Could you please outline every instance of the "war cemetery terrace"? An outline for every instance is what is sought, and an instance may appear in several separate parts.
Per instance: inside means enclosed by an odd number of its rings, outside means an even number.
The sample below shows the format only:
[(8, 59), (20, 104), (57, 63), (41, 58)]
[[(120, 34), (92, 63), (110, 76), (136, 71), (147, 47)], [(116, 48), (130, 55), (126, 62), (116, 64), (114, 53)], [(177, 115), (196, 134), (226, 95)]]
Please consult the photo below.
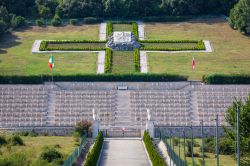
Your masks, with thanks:
[[(141, 166), (197, 166), (246, 166), (250, 164), (250, 131), (249, 126), (250, 116), (250, 53), (249, 22), (250, 4), (249, 0), (225, 1), (213, 0), (209, 2), (185, 0), (181, 3), (177, 1), (147, 2), (125, 0), (118, 2), (105, 0), (101, 2), (80, 0), (62, 1), (49, 0), (39, 1), (10, 2), (3, 0), (0, 4), (0, 166), (84, 166)], [(13, 9), (14, 2), (26, 12)]]

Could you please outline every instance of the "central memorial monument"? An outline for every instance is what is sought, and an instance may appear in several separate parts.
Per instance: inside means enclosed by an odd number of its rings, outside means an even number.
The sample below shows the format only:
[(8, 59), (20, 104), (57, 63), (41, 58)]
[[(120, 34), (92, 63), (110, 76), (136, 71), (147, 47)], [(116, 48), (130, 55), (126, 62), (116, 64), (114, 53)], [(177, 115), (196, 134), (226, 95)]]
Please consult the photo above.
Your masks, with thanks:
[(140, 48), (140, 44), (137, 41), (135, 36), (130, 32), (125, 31), (121, 32), (117, 31), (118, 32), (114, 32), (108, 39), (108, 44), (107, 42), (106, 46), (114, 50), (121, 51), (131, 51), (135, 49), (136, 48)]

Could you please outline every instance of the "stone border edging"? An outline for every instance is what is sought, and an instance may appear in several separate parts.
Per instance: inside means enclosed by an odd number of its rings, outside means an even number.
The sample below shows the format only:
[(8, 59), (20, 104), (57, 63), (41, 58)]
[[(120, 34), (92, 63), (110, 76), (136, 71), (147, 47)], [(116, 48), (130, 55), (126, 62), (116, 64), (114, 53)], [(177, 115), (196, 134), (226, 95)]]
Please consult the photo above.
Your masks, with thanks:
[(106, 27), (107, 25), (106, 24), (108, 23), (104, 22), (100, 24), (99, 38), (100, 41), (105, 41), (107, 37), (106, 32)]
[(138, 26), (138, 30), (139, 40), (144, 40), (145, 38), (145, 36), (144, 25), (142, 21), (139, 21), (137, 22)]
[(148, 61), (147, 63), (148, 59), (147, 61), (147, 55), (145, 51), (140, 51), (140, 69), (141, 73), (148, 73)]

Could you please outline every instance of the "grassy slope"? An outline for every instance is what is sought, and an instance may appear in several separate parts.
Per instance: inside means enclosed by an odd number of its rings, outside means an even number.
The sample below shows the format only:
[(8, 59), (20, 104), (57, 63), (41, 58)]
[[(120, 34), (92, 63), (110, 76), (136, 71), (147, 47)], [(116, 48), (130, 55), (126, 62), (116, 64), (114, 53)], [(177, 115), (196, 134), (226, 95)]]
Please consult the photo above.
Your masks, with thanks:
[[(229, 155), (220, 155), (219, 157), (220, 161), (220, 165), (223, 166), (232, 166), (236, 165), (236, 161), (234, 160), (233, 156)], [(216, 166), (216, 159), (215, 154), (211, 153), (205, 153), (206, 156), (209, 156), (205, 158), (205, 165), (214, 166)], [(185, 141), (181, 140), (181, 147), (180, 149), (181, 157), (184, 161), (184, 148), (183, 144), (184, 142)], [(200, 160), (203, 158), (199, 157), (195, 157), (194, 160), (197, 165), (198, 166), (200, 166)], [(194, 147), (194, 153), (197, 153), (201, 155), (200, 147)], [(192, 158), (190, 157), (186, 157), (186, 159), (188, 163), (188, 165), (192, 166)], [(175, 147), (175, 151), (178, 156), (179, 150), (178, 145), (176, 146)], [(195, 139), (195, 141), (199, 143), (200, 146), (201, 144), (201, 139)], [(186, 146), (186, 150), (187, 152), (187, 148)]]
[[(145, 30), (146, 32), (146, 39), (164, 39), (169, 40), (174, 39), (179, 40), (177, 39), (206, 40), (210, 40), (215, 50), (213, 53), (185, 53), (169, 54), (153, 53), (149, 53), (149, 66), (150, 72), (157, 73), (161, 73), (166, 72), (176, 74), (188, 75), (190, 79), (201, 79), (203, 74), (216, 73), (223, 73), (228, 74), (235, 73), (243, 73), (250, 74), (250, 52), (249, 48), (250, 44), (250, 38), (242, 35), (237, 31), (231, 29), (226, 21), (219, 19), (210, 19), (208, 20), (196, 20), (188, 22), (182, 23), (154, 23), (146, 24)], [(193, 56), (195, 57), (197, 65), (196, 64), (197, 69), (193, 75), (191, 68), (191, 62)]]
[(113, 31), (132, 31), (132, 25), (130, 24), (113, 24)]
[(132, 51), (113, 51), (112, 60), (112, 73), (131, 73), (135, 72), (134, 57), (134, 52)]
[[(19, 75), (48, 74), (51, 72), (47, 66), (48, 61), (50, 54), (31, 54), (31, 49), (33, 44), (36, 39), (61, 39), (70, 40), (74, 39), (79, 40), (98, 40), (99, 26), (97, 25), (84, 25), (82, 26), (76, 26), (54, 27), (49, 26), (45, 28), (37, 27), (31, 27), (17, 31), (16, 31), (11, 35), (7, 35), (1, 39), (0, 44), (0, 75)], [(64, 74), (96, 73), (96, 67), (97, 53), (65, 53), (63, 54), (54, 54), (55, 56), (56, 64), (55, 73)]]
[(25, 146), (11, 146), (11, 150), (8, 150), (7, 147), (4, 146), (0, 147), (2, 154), (0, 157), (6, 157), (14, 153), (25, 153), (27, 157), (30, 162), (37, 160), (39, 157), (44, 148), (44, 147), (48, 146), (53, 147), (56, 145), (60, 145), (60, 148), (55, 148), (59, 151), (64, 155), (64, 159), (68, 159), (67, 158), (74, 150), (77, 146), (74, 144), (76, 143), (73, 137), (68, 137), (50, 136), (40, 136), (36, 137), (22, 137), (23, 141), (24, 139)]

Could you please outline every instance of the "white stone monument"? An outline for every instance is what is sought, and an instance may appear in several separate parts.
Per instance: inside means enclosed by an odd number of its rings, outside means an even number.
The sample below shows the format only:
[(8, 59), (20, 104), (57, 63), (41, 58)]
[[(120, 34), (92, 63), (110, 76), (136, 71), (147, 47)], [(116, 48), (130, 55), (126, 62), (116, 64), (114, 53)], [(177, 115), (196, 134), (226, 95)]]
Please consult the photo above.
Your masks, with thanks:
[(146, 130), (150, 133), (148, 134), (152, 137), (150, 138), (154, 138), (154, 131), (155, 133), (154, 128), (154, 124), (151, 118), (151, 114), (149, 109), (147, 109), (147, 118), (148, 120), (146, 124)]
[(113, 33), (114, 41), (116, 43), (124, 43), (131, 42), (131, 32), (123, 31), (118, 31)]
[(97, 121), (96, 116), (95, 109), (92, 110), (93, 116), (93, 126), (92, 124), (93, 128), (92, 126), (93, 130), (93, 138), (96, 138), (98, 134), (99, 130), (99, 124), (100, 126), (98, 119)]

